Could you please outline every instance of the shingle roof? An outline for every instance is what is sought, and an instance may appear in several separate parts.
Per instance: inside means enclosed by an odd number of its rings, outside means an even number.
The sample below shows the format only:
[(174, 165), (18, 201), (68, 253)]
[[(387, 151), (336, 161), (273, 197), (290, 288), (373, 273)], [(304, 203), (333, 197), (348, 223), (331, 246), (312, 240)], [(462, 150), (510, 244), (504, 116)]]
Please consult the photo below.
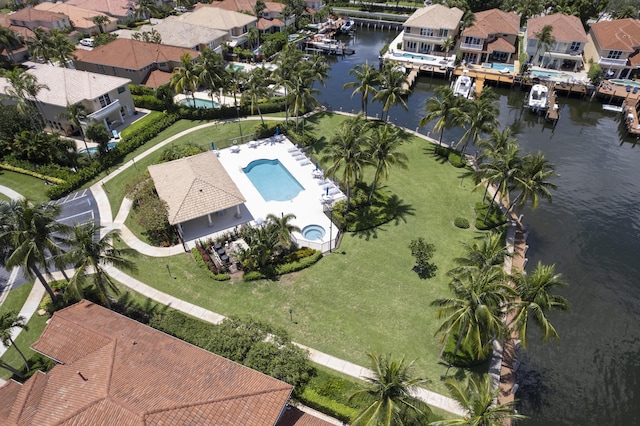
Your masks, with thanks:
[(436, 4), (431, 6), (417, 9), (404, 23), (404, 27), (414, 27), (436, 29), (453, 29), (457, 28), (465, 12), (455, 7), (451, 8), (438, 4)]
[(569, 16), (561, 14), (554, 14), (532, 18), (527, 21), (527, 36), (530, 40), (535, 38), (535, 33), (539, 33), (547, 25), (551, 25), (553, 28), (552, 34), (557, 42), (587, 42), (587, 37), (581, 22), (579, 18), (575, 16)]
[(469, 36), (482, 38), (486, 38), (491, 34), (518, 34), (520, 18), (515, 12), (505, 12), (498, 9), (492, 9), (475, 13), (475, 20), (473, 25), (462, 32), (462, 36)]
[(128, 69), (139, 70), (149, 65), (171, 61), (179, 62), (181, 57), (186, 53), (193, 58), (197, 57), (199, 53), (190, 49), (179, 47), (169, 46), (144, 42), (130, 39), (119, 38), (105, 45), (99, 46), (91, 50), (83, 50), (79, 49), (74, 52), (78, 61), (111, 66)]
[(55, 22), (67, 18), (67, 16), (61, 13), (52, 12), (52, 11), (41, 10), (29, 7), (24, 8), (19, 10), (9, 16), (10, 19), (16, 21), (35, 22), (33, 21), (50, 22)]
[[(68, 3), (59, 3), (44, 2), (35, 6), (34, 9), (38, 10), (42, 10), (60, 13), (66, 15), (73, 22), (74, 27), (83, 29), (96, 27), (96, 25), (92, 19), (97, 16), (108, 16), (103, 13), (99, 13), (94, 10), (85, 9)], [(117, 20), (116, 18), (108, 17), (112, 22)]]
[(169, 223), (173, 225), (242, 204), (246, 201), (244, 197), (226, 171), (213, 151), (208, 151), (204, 153), (160, 164), (149, 166), (149, 170), (159, 196), (163, 200), (167, 203)]
[(603, 49), (610, 50), (633, 51), (640, 46), (640, 20), (629, 18), (617, 20), (597, 22), (591, 25), (591, 31), (594, 35), (599, 46)]
[(257, 17), (216, 7), (198, 7), (192, 12), (184, 13), (177, 18), (191, 24), (199, 25), (221, 30), (228, 31), (234, 28), (241, 28), (253, 22), (257, 21)]
[[(83, 301), (55, 313), (43, 334), (33, 347), (56, 359), (72, 359), (67, 363), (57, 365), (47, 374), (38, 373), (19, 388), (11, 382), (0, 389), (3, 403), (12, 402), (9, 416), (7, 408), (0, 409), (0, 424), (71, 425), (229, 425), (263, 426), (276, 424), (292, 390), (290, 385), (191, 345), (87, 301)], [(92, 334), (96, 335), (98, 340), (107, 339), (107, 344), (89, 352), (81, 340)], [(61, 338), (61, 331), (77, 338), (64, 340), (62, 345), (55, 341)], [(83, 356), (70, 355), (77, 346)]]

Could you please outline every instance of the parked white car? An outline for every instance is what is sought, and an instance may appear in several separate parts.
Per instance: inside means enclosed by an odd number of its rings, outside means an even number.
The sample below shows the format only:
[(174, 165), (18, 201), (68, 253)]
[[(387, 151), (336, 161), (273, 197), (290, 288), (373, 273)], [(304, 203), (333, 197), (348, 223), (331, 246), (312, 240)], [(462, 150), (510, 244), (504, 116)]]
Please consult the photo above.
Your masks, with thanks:
[(94, 47), (94, 40), (90, 38), (85, 38), (80, 40), (80, 44), (83, 46), (92, 47)]

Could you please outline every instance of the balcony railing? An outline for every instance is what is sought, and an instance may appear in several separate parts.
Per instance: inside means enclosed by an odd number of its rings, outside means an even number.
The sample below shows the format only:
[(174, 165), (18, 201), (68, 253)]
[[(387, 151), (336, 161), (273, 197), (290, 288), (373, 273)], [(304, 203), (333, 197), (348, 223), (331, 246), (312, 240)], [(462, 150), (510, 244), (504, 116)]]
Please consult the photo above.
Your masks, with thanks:
[(483, 49), (483, 44), (462, 43), (461, 43), (460, 48), (462, 49), (477, 50), (479, 51)]
[(624, 67), (627, 63), (627, 59), (615, 59), (605, 58), (601, 58), (598, 62), (599, 65), (603, 66), (616, 66), (620, 67), (620, 66)]
[(121, 106), (119, 99), (115, 99), (114, 101), (102, 108), (88, 115), (88, 117), (94, 120), (101, 120), (107, 117), (112, 113), (120, 110)]

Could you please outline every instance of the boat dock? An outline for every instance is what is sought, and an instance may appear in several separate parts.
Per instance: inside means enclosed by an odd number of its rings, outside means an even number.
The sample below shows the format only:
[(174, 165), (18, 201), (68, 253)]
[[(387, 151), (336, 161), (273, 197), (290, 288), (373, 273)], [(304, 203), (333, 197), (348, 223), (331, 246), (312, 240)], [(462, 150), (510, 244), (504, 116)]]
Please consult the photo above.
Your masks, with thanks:
[(408, 74), (406, 79), (402, 86), (403, 91), (405, 92), (409, 92), (413, 86), (417, 78), (419, 72), (419, 68), (418, 67), (414, 67), (409, 69), (409, 74)]
[(549, 121), (555, 124), (559, 118), (559, 109), (558, 105), (556, 101), (557, 95), (554, 87), (550, 87), (549, 92), (549, 101), (546, 113), (545, 114), (545, 118)]
[(635, 136), (636, 138), (640, 137), (640, 123), (638, 111), (640, 108), (640, 101), (637, 99), (630, 99), (625, 101), (622, 113), (624, 114), (624, 120), (626, 124), (627, 133), (632, 136)]

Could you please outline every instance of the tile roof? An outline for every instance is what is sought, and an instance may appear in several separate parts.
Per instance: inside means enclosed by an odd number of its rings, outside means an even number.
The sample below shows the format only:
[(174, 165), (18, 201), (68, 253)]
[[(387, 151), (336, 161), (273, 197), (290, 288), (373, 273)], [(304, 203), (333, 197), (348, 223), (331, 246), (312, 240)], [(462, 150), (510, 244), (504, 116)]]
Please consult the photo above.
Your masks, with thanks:
[[(204, 7), (215, 7), (222, 8), (227, 10), (240, 12), (245, 11), (253, 14), (256, 2), (256, 0), (222, 0), (220, 1), (215, 1), (211, 3), (199, 3), (194, 7), (197, 9)], [(265, 8), (264, 12), (282, 12), (284, 9), (284, 4), (270, 1), (265, 1)]]
[[(46, 356), (72, 361), (57, 365), (48, 374), (38, 373), (20, 387), (10, 382), (0, 389), (3, 404), (12, 400), (10, 411), (5, 407), (0, 410), (0, 425), (32, 424), (37, 425), (221, 425), (263, 426), (276, 424), (292, 390), (292, 386), (177, 339), (87, 301), (83, 301), (55, 313), (40, 339), (32, 346), (37, 350), (51, 350)], [(107, 339), (108, 343), (90, 352), (83, 339), (95, 340), (90, 334), (95, 334), (98, 342)], [(53, 341), (61, 338), (63, 332), (76, 338), (63, 338), (63, 345)], [(76, 347), (83, 356), (71, 355)]]
[(181, 57), (185, 54), (189, 54), (192, 58), (196, 58), (200, 54), (190, 49), (179, 47), (148, 43), (130, 39), (119, 38), (105, 45), (99, 46), (91, 50), (83, 50), (79, 49), (74, 52), (78, 61), (90, 63), (106, 65), (121, 68), (139, 70), (149, 65), (171, 61), (179, 62)]
[[(68, 104), (74, 104), (83, 100), (93, 100), (108, 92), (131, 83), (130, 79), (93, 73), (73, 69), (58, 67), (46, 64), (35, 63), (26, 71), (37, 78), (38, 83), (46, 85), (48, 89), (41, 90), (38, 94), (38, 100), (46, 104), (55, 105), (64, 107)], [(0, 92), (4, 93), (6, 88), (9, 84), (6, 79), (0, 77)]]
[(599, 46), (603, 49), (610, 50), (633, 51), (640, 47), (640, 20), (629, 18), (610, 21), (603, 21), (595, 23), (591, 25), (591, 32), (595, 37)]
[(257, 28), (260, 30), (266, 30), (270, 28), (275, 27), (279, 28), (285, 26), (284, 21), (283, 21), (279, 19), (270, 19), (260, 18), (257, 24)]
[(148, 168), (160, 198), (167, 203), (169, 223), (173, 225), (242, 204), (246, 200), (226, 171), (213, 151), (208, 151), (201, 154), (151, 166)]
[(67, 17), (65, 14), (53, 12), (53, 11), (40, 10), (35, 8), (26, 7), (9, 15), (9, 19), (16, 21), (35, 22), (33, 21), (50, 22), (55, 22), (66, 19)]
[(575, 16), (569, 16), (561, 14), (554, 14), (532, 18), (527, 21), (527, 36), (530, 40), (535, 38), (535, 33), (539, 33), (545, 25), (551, 25), (553, 28), (552, 34), (557, 42), (587, 42), (587, 37), (581, 22), (579, 18)]
[(498, 38), (487, 45), (487, 52), (491, 53), (495, 51), (506, 52), (511, 53), (515, 53), (515, 46), (510, 43), (502, 38)]
[(455, 7), (451, 8), (438, 4), (427, 7), (417, 9), (404, 23), (404, 27), (412, 27), (436, 29), (453, 29), (457, 28), (464, 13), (463, 11)]
[(234, 11), (227, 10), (217, 7), (212, 7), (202, 6), (197, 8), (192, 12), (185, 13), (177, 17), (182, 21), (186, 22), (190, 24), (205, 26), (210, 28), (228, 31), (234, 28), (241, 28), (254, 22), (257, 22), (257, 17)]
[(66, 0), (66, 3), (87, 9), (105, 13), (111, 16), (118, 17), (127, 17), (130, 13), (130, 6), (132, 2), (129, 0)]
[(145, 86), (153, 88), (157, 88), (165, 84), (169, 83), (170, 79), (171, 79), (172, 73), (167, 72), (160, 70), (152, 70), (149, 74), (143, 84)]
[(277, 426), (329, 426), (333, 424), (316, 417), (302, 411), (297, 408), (293, 407), (288, 407), (276, 425)]
[(8, 14), (0, 14), (0, 26), (11, 29), (17, 34), (21, 36), (26, 40), (34, 36), (34, 32), (30, 29), (26, 27), (16, 26), (17, 25), (12, 25)]
[(209, 44), (210, 42), (225, 38), (229, 32), (210, 28), (206, 26), (196, 25), (180, 20), (178, 16), (171, 16), (156, 25), (144, 25), (140, 30), (141, 32), (155, 30), (160, 34), (164, 45), (177, 46), (190, 49), (201, 44)]
[[(43, 2), (35, 6), (34, 9), (39, 10), (55, 12), (63, 14), (69, 17), (69, 19), (73, 22), (74, 27), (82, 29), (96, 27), (96, 24), (91, 20), (97, 16), (108, 16), (103, 13), (99, 13), (94, 10), (85, 9), (68, 3), (63, 3), (59, 2), (57, 3)], [(117, 21), (117, 18), (109, 17), (112, 22)]]
[(465, 29), (462, 33), (463, 36), (467, 36), (485, 38), (492, 34), (518, 34), (520, 18), (515, 12), (505, 12), (498, 9), (492, 9), (474, 13), (475, 19), (474, 24), (470, 27)]

